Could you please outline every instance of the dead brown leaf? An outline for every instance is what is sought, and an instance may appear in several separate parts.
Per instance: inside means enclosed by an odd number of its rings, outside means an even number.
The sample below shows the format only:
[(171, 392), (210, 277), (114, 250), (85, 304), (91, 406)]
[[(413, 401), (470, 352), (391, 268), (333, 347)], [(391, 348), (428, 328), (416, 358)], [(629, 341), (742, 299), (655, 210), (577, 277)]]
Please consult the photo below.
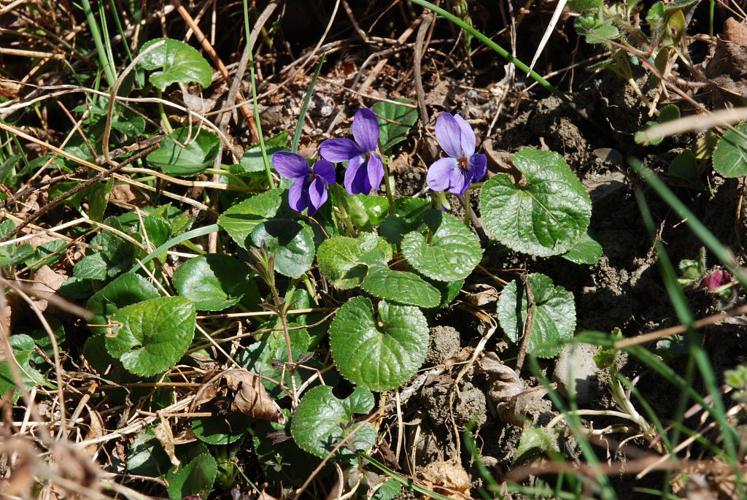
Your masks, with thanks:
[(24, 498), (30, 498), (31, 489), (35, 483), (35, 476), (41, 466), (38, 456), (38, 451), (28, 439), (23, 437), (14, 437), (0, 443), (0, 458), (8, 462), (5, 475), (0, 480), (0, 490), (2, 494), (11, 497), (16, 496)]
[(524, 419), (524, 415), (537, 408), (547, 392), (542, 387), (532, 388), (527, 388), (517, 372), (503, 363), (495, 352), (488, 352), (477, 363), (478, 369), (489, 376), (489, 388), (488, 393), (495, 405), (499, 415), (504, 421), (520, 425)]
[[(244, 369), (229, 369), (215, 376), (199, 390), (195, 400), (195, 408), (217, 398), (227, 400), (229, 407), (221, 409), (242, 413), (256, 419), (282, 423), (284, 418), (280, 408), (265, 390), (259, 376)], [(217, 404), (219, 411), (221, 405)]]
[(53, 270), (49, 266), (45, 265), (38, 269), (33, 276), (33, 282), (29, 289), (35, 298), (34, 302), (41, 311), (45, 311), (48, 306), (48, 302), (45, 298), (54, 294), (67, 279), (68, 275)]
[(175, 442), (173, 432), (167, 419), (161, 418), (159, 423), (154, 430), (154, 434), (155, 436), (161, 444), (169, 459), (173, 466), (177, 467), (181, 464), (180, 460), (176, 457), (175, 450)]
[[(66, 441), (57, 441), (52, 449), (52, 465), (56, 475), (65, 479), (72, 483), (83, 486), (84, 488), (95, 491), (99, 491), (99, 471), (94, 461), (86, 452)], [(77, 492), (72, 491), (68, 491), (69, 498), (75, 498)]]
[(425, 484), (429, 489), (453, 499), (463, 500), (472, 498), (470, 494), (470, 490), (471, 480), (469, 475), (459, 463), (452, 461), (438, 461), (428, 464), (421, 472)]

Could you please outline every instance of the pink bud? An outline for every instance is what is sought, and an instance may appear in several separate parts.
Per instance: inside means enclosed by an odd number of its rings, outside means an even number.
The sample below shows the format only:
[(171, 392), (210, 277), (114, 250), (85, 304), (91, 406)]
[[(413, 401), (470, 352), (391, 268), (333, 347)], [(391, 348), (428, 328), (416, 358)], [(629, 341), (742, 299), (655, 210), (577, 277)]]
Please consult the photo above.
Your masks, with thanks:
[(705, 275), (701, 283), (702, 287), (709, 291), (714, 291), (731, 282), (731, 275), (726, 271), (716, 266), (712, 271)]

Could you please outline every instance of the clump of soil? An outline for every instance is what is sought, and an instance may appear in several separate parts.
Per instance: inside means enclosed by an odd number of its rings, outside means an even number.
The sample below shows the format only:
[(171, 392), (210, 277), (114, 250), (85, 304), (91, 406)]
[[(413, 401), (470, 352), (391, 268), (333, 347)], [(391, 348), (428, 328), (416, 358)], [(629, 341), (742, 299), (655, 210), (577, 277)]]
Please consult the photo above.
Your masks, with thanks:
[(441, 383), (430, 387), (424, 388), (421, 395), (424, 409), (430, 421), (436, 426), (450, 426), (452, 414), (454, 422), (459, 428), (464, 427), (472, 421), (480, 428), (487, 420), (487, 404), (484, 392), (470, 383), (465, 383), (454, 398), (454, 408), (450, 407), (450, 393), (452, 389), (450, 384)]
[(460, 335), (458, 331), (451, 326), (439, 325), (430, 329), (430, 343), (428, 353), (426, 359), (427, 363), (434, 365), (439, 364), (456, 355), (459, 351), (461, 347), (460, 342)]

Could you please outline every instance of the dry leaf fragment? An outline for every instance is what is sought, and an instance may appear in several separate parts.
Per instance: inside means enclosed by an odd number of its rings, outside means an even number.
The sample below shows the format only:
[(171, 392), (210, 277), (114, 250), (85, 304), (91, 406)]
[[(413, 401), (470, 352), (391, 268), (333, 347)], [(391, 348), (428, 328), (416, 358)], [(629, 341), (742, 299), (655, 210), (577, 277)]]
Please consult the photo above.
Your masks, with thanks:
[(35, 483), (35, 477), (42, 465), (39, 459), (39, 453), (30, 440), (24, 437), (12, 437), (0, 443), (0, 457), (8, 461), (4, 476), (0, 479), (0, 490), (4, 495), (30, 498), (31, 489)]
[(525, 415), (541, 406), (540, 402), (546, 394), (546, 389), (539, 387), (527, 389), (516, 371), (501, 362), (496, 353), (488, 352), (478, 362), (478, 368), (489, 377), (490, 386), (488, 392), (495, 405), (501, 419), (514, 424), (521, 424)]
[(244, 369), (229, 369), (215, 376), (202, 387), (196, 397), (196, 407), (213, 400), (220, 396), (226, 398), (230, 401), (230, 411), (240, 412), (253, 418), (280, 423), (284, 422), (284, 417), (279, 407), (266, 391), (259, 376)]
[(173, 432), (167, 419), (162, 417), (158, 426), (154, 430), (154, 434), (162, 446), (173, 466), (177, 467), (181, 464), (180, 460), (176, 457), (175, 450), (175, 442)]
[(423, 469), (422, 474), (424, 481), (429, 488), (450, 498), (461, 500), (471, 498), (470, 491), (471, 481), (469, 475), (460, 464), (453, 461), (437, 461), (429, 464)]
[(55, 294), (60, 287), (69, 277), (65, 274), (56, 272), (48, 266), (44, 265), (35, 272), (30, 290), (35, 298), (35, 302), (40, 311), (45, 311), (48, 306), (48, 302), (45, 298)]

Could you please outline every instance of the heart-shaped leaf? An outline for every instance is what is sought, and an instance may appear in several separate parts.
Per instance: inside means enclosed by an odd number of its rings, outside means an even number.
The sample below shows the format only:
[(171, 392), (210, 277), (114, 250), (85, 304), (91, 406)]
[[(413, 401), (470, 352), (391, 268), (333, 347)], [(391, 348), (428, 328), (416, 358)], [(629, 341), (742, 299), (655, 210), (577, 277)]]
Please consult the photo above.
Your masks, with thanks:
[(569, 251), (561, 256), (565, 259), (578, 264), (583, 264), (594, 265), (598, 263), (603, 254), (603, 248), (599, 243), (586, 233), (585, 232)]
[(186, 463), (182, 463), (179, 467), (170, 469), (165, 477), (168, 486), (167, 491), (170, 499), (175, 500), (181, 500), (185, 498), (191, 498), (195, 495), (200, 498), (207, 498), (211, 491), (218, 471), (218, 467), (215, 460), (208, 451), (199, 454)]
[(141, 47), (141, 52), (147, 50), (151, 45), (163, 41), (162, 45), (148, 52), (140, 61), (139, 66), (147, 70), (156, 70), (150, 76), (150, 82), (162, 91), (169, 85), (173, 83), (186, 83), (197, 82), (204, 88), (210, 85), (212, 77), (212, 70), (210, 65), (198, 51), (186, 43), (174, 39), (157, 38), (146, 43)]
[(462, 222), (450, 215), (433, 211), (426, 218), (426, 224), (432, 233), (430, 239), (417, 230), (407, 234), (402, 241), (401, 249), (409, 264), (420, 273), (432, 279), (439, 281), (453, 281), (466, 278), (479, 263), (482, 256), (482, 251), (478, 237)]
[(409, 272), (392, 270), (384, 266), (378, 266), (369, 270), (361, 285), (363, 289), (376, 297), (402, 304), (412, 305), (427, 308), (437, 307), (441, 301), (441, 294), (439, 290), (416, 274)]
[[(374, 398), (370, 391), (362, 387), (358, 387), (348, 398), (341, 400), (335, 397), (330, 386), (318, 386), (308, 390), (301, 400), (291, 422), (291, 435), (300, 448), (312, 454), (322, 458), (329, 454), (340, 441), (351, 432), (355, 431), (356, 435), (348, 441), (347, 450), (354, 443), (353, 450), (370, 448), (374, 442), (361, 443), (360, 434), (369, 435), (372, 429), (374, 438), (376, 434), (371, 424), (364, 422), (356, 423), (352, 422), (353, 413), (364, 414), (370, 412), (374, 405)], [(371, 429), (365, 429), (366, 425)]]
[(500, 173), (494, 176), (483, 185), (480, 197), (480, 207), (483, 224), (490, 235), (504, 245), (516, 251), (541, 256), (561, 254), (569, 250), (588, 228), (591, 214), (591, 199), (582, 184), (566, 164), (562, 156), (556, 153), (529, 148), (523, 148), (513, 156), (513, 164), (523, 175), (526, 182), (523, 186), (514, 183), (508, 174)]
[(266, 248), (270, 253), (274, 255), (275, 271), (288, 277), (297, 278), (301, 276), (310, 268), (314, 261), (315, 251), (313, 230), (307, 224), (289, 219), (271, 219), (260, 224), (253, 230), (250, 236), (253, 246)]
[(395, 145), (405, 140), (409, 131), (417, 121), (418, 117), (418, 111), (413, 102), (406, 99), (399, 98), (395, 100), (403, 104), (398, 104), (391, 102), (380, 101), (373, 105), (372, 109), (379, 118), (380, 136), (380, 147), (382, 152), (387, 152)]
[(245, 296), (249, 302), (257, 303), (259, 299), (259, 292), (247, 266), (240, 261), (228, 255), (212, 254), (191, 259), (180, 266), (175, 272), (173, 278), (173, 284), (179, 295), (187, 298), (193, 302), (197, 310), (208, 311), (220, 311), (239, 303)]
[(248, 198), (232, 206), (223, 212), (219, 218), (218, 223), (221, 228), (227, 232), (240, 247), (247, 249), (247, 238), (258, 225), (268, 219), (275, 216), (281, 204), (283, 190), (275, 189)]
[(385, 265), (392, 257), (392, 251), (390, 245), (381, 238), (369, 233), (363, 233), (356, 238), (338, 236), (325, 240), (319, 247), (317, 253), (317, 260), (321, 271), (334, 287), (343, 290), (354, 288), (360, 285), (367, 272), (368, 265)]
[(86, 305), (87, 309), (92, 312), (94, 316), (90, 322), (90, 327), (94, 333), (105, 334), (108, 330), (109, 319), (118, 309), (149, 299), (159, 297), (159, 292), (146, 278), (134, 273), (126, 273), (116, 278), (90, 297)]
[(149, 154), (146, 159), (150, 165), (159, 169), (166, 174), (185, 177), (197, 175), (213, 164), (220, 147), (220, 140), (216, 135), (204, 129), (183, 127), (176, 129), (163, 140), (157, 149)]
[(250, 417), (240, 413), (232, 413), (228, 415), (216, 415), (208, 417), (203, 417), (192, 420), (191, 425), (192, 431), (199, 440), (210, 445), (227, 445), (239, 441), (248, 431), (252, 421)]
[(378, 303), (378, 314), (376, 314), (369, 299), (358, 296), (350, 299), (338, 311), (330, 327), (330, 347), (335, 364), (342, 375), (353, 383), (377, 391), (382, 391), (396, 388), (409, 379), (424, 362), (428, 350), (429, 332), (427, 322), (421, 311), (417, 307), (388, 304), (385, 300)]
[(725, 133), (718, 142), (712, 156), (713, 167), (722, 176), (728, 178), (742, 177), (747, 175), (747, 139), (743, 138), (747, 135), (747, 123), (742, 123), (734, 127), (736, 130), (730, 130)]
[[(559, 286), (555, 286), (550, 278), (542, 274), (536, 273), (529, 275), (527, 279), (531, 288), (533, 312), (528, 344), (526, 352), (539, 357), (548, 358), (556, 355), (562, 350), (562, 341), (572, 338), (575, 330), (576, 316), (574, 300), (572, 293)], [(510, 340), (518, 344), (524, 333), (524, 325), (527, 320), (528, 300), (526, 290), (514, 280), (502, 290), (497, 307), (498, 318), (501, 326)]]
[(184, 355), (191, 344), (196, 324), (195, 306), (192, 302), (182, 297), (160, 297), (147, 300), (121, 308), (112, 316), (112, 334), (106, 336), (106, 348), (111, 355), (120, 360), (125, 368), (136, 375), (147, 376), (159, 374), (169, 369)]

